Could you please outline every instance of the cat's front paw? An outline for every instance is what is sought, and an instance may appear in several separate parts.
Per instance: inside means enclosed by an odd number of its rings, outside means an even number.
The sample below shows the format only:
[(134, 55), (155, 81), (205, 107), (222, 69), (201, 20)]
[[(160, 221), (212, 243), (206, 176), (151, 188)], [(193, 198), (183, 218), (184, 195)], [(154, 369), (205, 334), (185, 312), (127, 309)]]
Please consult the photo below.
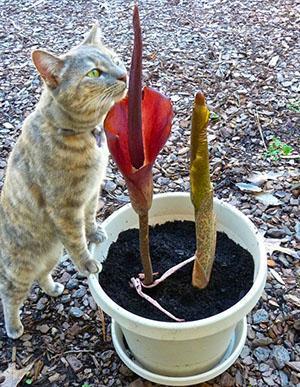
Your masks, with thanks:
[(51, 274), (49, 272), (48, 274), (43, 276), (39, 278), (39, 283), (44, 292), (48, 295), (53, 297), (57, 297), (61, 295), (63, 293), (64, 289), (64, 285), (54, 281)]
[(107, 235), (104, 229), (99, 225), (96, 226), (95, 229), (87, 234), (87, 238), (90, 242), (98, 244), (103, 242), (107, 239)]
[(59, 296), (63, 293), (64, 289), (64, 285), (61, 284), (57, 282), (55, 282), (54, 281), (53, 286), (51, 289), (47, 289), (46, 294), (50, 295), (48, 296), (57, 297)]
[(84, 276), (88, 276), (91, 274), (95, 274), (101, 271), (102, 270), (102, 266), (100, 263), (93, 259), (88, 259), (81, 265), (80, 265), (79, 269), (80, 273), (84, 275)]
[(23, 334), (24, 332), (24, 328), (21, 322), (16, 326), (7, 326), (6, 328), (7, 336), (12, 339), (16, 339), (20, 338)]

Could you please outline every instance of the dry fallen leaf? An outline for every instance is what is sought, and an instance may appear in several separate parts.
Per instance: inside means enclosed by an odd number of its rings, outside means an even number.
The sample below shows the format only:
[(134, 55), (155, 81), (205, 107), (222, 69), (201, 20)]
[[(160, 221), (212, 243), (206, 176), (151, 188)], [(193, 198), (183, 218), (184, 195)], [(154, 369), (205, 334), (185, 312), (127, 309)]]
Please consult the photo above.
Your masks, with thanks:
[(271, 299), (269, 300), (269, 304), (275, 307), (279, 307), (279, 305), (275, 300)]
[(296, 307), (300, 308), (300, 298), (299, 298), (296, 296), (291, 294), (287, 294), (283, 296), (286, 301), (290, 302), (296, 306)]
[(259, 193), (255, 193), (255, 195), (256, 199), (262, 203), (267, 206), (278, 206), (282, 204), (282, 202), (270, 193), (268, 192), (257, 192)]
[(34, 363), (32, 363), (21, 369), (16, 369), (15, 364), (16, 363), (11, 363), (8, 367), (4, 372), (0, 373), (0, 377), (2, 378), (4, 377), (5, 378), (2, 384), (1, 383), (1, 387), (17, 387), (25, 375), (29, 372), (32, 367)]
[(279, 59), (279, 56), (277, 55), (273, 57), (272, 57), (270, 61), (269, 62), (269, 66), (271, 67), (275, 67)]
[(278, 179), (278, 177), (282, 176), (284, 172), (272, 172), (274, 171), (267, 172), (263, 172), (265, 173), (255, 171), (247, 178), (247, 182), (248, 181), (259, 186), (263, 185), (266, 181), (270, 180), (274, 180)]
[(236, 183), (235, 185), (243, 192), (254, 193), (258, 193), (262, 192), (262, 189), (256, 185), (251, 183)]
[(211, 142), (217, 138), (217, 136), (213, 134), (208, 134), (208, 142)]
[(3, 126), (7, 129), (14, 129), (14, 126), (8, 122), (4, 122), (6, 123), (3, 123)]
[(34, 374), (33, 379), (36, 381), (38, 378), (44, 366), (44, 362), (40, 359), (39, 360), (35, 362), (34, 367)]
[(285, 283), (279, 273), (274, 270), (275, 269), (269, 268), (270, 272), (277, 282), (282, 283), (280, 284), (285, 285)]
[(271, 238), (265, 238), (264, 241), (266, 250), (271, 256), (275, 250), (286, 254), (291, 256), (296, 259), (300, 258), (299, 257), (297, 252), (292, 249), (280, 246), (280, 244), (287, 241), (285, 238), (281, 239)]
[(298, 372), (300, 372), (300, 361), (291, 361), (293, 362), (288, 362), (287, 365), (294, 370)]
[(271, 268), (276, 267), (276, 262), (272, 259), (268, 259), (267, 262), (268, 267), (273, 267)]

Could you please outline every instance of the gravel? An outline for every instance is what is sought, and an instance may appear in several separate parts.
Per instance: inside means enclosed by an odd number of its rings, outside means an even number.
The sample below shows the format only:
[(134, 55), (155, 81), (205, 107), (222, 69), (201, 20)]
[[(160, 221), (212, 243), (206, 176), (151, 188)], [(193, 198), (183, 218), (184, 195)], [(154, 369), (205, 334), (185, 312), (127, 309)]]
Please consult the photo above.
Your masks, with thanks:
[[(297, 3), (291, 0), (213, 0), (161, 0), (153, 1), (139, 0), (144, 39), (144, 82), (160, 90), (172, 98), (175, 114), (171, 136), (154, 167), (154, 192), (185, 191), (189, 189), (188, 167), (190, 114), (194, 92), (200, 89), (204, 91), (214, 118), (209, 127), (209, 141), (212, 179), (216, 196), (237, 207), (252, 220), (267, 240), (279, 239), (276, 249), (270, 251), (268, 258), (269, 271), (265, 291), (260, 301), (248, 318), (248, 338), (242, 354), (226, 372), (202, 386), (300, 386), (300, 357), (299, 334), (300, 330), (299, 283), (300, 274), (299, 253), (300, 229), (299, 194), (299, 115), (293, 107), (299, 100), (300, 83)], [(99, 311), (89, 293), (86, 279), (77, 276), (75, 268), (69, 260), (64, 260), (56, 271), (56, 279), (66, 286), (64, 294), (56, 299), (46, 296), (37, 286), (33, 287), (23, 309), (25, 332), (23, 338), (14, 342), (6, 338), (0, 305), (0, 371), (4, 371), (12, 361), (21, 369), (33, 362), (33, 367), (26, 377), (35, 386), (81, 386), (86, 383), (92, 386), (153, 386), (131, 372), (120, 360), (113, 349), (110, 333), (110, 319)], [(41, 83), (30, 60), (30, 51), (35, 48), (46, 48), (53, 52), (62, 53), (80, 41), (85, 31), (98, 18), (103, 30), (104, 41), (113, 46), (129, 66), (132, 38), (130, 19), (132, 3), (118, 0), (100, 2), (95, 0), (83, 1), (25, 0), (21, 2), (7, 0), (1, 3), (0, 24), (0, 191), (8, 156), (18, 136), (25, 117), (33, 110), (41, 91)], [(106, 218), (116, 209), (128, 202), (128, 193), (123, 179), (110, 161), (98, 214), (99, 220)], [(276, 160), (265, 156), (266, 149), (274, 136), (294, 148), (293, 154)], [(261, 188), (262, 192), (243, 192), (236, 184), (249, 182)]]
[(263, 347), (257, 347), (253, 352), (254, 355), (258, 362), (265, 362), (269, 357), (271, 352), (270, 349)]
[(79, 284), (79, 281), (77, 279), (73, 278), (72, 278), (67, 282), (66, 287), (68, 290), (72, 290), (77, 288)]
[(73, 297), (76, 298), (81, 298), (85, 296), (83, 295), (85, 295), (87, 291), (85, 287), (81, 287), (73, 293)]
[(272, 355), (275, 364), (278, 369), (282, 369), (290, 360), (290, 355), (286, 348), (283, 346), (274, 346), (272, 351)]
[(254, 324), (258, 324), (264, 322), (268, 322), (269, 318), (269, 315), (267, 311), (263, 309), (258, 309), (253, 315), (252, 319)]
[(72, 317), (79, 318), (83, 316), (84, 314), (84, 312), (80, 309), (77, 307), (71, 307), (70, 310), (70, 314)]

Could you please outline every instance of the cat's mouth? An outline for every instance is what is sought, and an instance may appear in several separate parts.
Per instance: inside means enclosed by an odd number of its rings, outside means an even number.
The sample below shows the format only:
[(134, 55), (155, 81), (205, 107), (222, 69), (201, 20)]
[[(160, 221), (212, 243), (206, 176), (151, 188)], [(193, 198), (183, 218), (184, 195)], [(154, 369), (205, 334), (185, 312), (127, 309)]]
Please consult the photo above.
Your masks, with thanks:
[(128, 89), (127, 85), (125, 86), (124, 86), (123, 90), (120, 91), (116, 94), (114, 100), (115, 98), (115, 102), (117, 102), (123, 99), (127, 94)]

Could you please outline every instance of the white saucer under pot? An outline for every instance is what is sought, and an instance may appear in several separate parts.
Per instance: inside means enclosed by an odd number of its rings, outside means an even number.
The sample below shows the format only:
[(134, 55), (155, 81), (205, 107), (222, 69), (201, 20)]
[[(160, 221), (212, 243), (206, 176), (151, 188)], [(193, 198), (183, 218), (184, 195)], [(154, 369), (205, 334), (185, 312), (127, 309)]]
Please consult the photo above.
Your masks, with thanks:
[(126, 346), (124, 336), (120, 327), (113, 319), (112, 326), (111, 330), (113, 343), (117, 353), (123, 362), (136, 374), (152, 382), (169, 386), (183, 386), (192, 385), (205, 382), (214, 378), (221, 374), (233, 364), (241, 352), (246, 340), (247, 334), (247, 323), (246, 317), (238, 323), (232, 337), (228, 348), (222, 359), (213, 367), (208, 371), (189, 376), (180, 376), (176, 377), (157, 374), (148, 370), (136, 360), (134, 358), (130, 351)]

